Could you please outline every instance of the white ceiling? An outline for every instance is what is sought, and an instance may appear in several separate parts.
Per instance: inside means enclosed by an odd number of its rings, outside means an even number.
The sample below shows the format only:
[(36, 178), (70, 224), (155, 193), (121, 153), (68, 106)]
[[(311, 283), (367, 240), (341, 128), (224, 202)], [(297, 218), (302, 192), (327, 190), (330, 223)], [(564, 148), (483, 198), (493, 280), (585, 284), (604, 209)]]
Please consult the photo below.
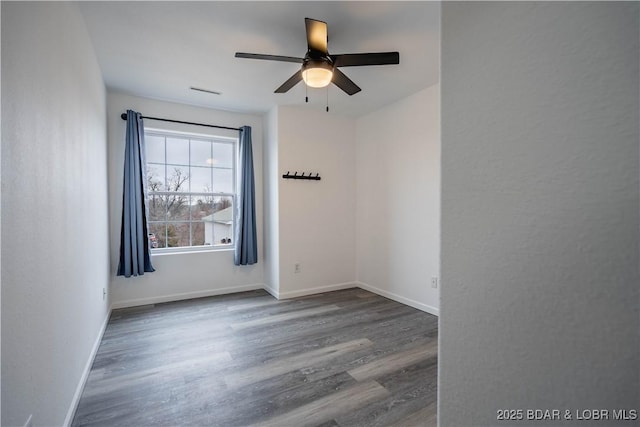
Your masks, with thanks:
[[(349, 96), (331, 84), (328, 94), (331, 112), (353, 116), (364, 115), (439, 81), (440, 5), (436, 2), (305, 2), (219, 2), (128, 2), (80, 2), (80, 9), (85, 19), (107, 86), (110, 90), (146, 97), (234, 111), (262, 113), (277, 105), (304, 105), (305, 85), (301, 82), (285, 94), (273, 94), (274, 90), (299, 69), (299, 64), (234, 58), (235, 51), (302, 57), (306, 52), (304, 17), (326, 21), (328, 25), (329, 52), (333, 54), (390, 51), (400, 51), (400, 65), (341, 68), (343, 72), (362, 88), (362, 92)], [(309, 108), (324, 109), (328, 90), (309, 88)], [(222, 95), (207, 94), (189, 90), (190, 86), (219, 91)]]

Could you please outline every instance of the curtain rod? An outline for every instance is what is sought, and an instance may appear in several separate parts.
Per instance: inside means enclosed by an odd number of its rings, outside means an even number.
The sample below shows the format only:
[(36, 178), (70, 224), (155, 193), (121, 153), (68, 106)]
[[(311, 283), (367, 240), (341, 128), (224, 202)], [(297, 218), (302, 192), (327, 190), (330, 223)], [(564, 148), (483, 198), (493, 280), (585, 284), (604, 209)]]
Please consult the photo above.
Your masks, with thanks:
[[(200, 126), (231, 130), (239, 131), (239, 128), (230, 127), (199, 123), (183, 121), (174, 120), (161, 118), (147, 116), (143, 116), (140, 118), (144, 119), (155, 120), (183, 124)], [(120, 117), (124, 120), (127, 120), (127, 113), (122, 113)]]

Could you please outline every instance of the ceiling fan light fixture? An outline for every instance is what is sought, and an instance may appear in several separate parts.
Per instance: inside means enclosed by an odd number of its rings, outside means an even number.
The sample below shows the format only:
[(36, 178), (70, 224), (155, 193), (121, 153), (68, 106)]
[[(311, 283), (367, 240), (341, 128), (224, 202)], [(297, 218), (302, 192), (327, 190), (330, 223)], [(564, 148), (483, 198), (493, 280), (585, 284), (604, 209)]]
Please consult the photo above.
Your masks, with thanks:
[(331, 82), (348, 95), (354, 95), (362, 90), (355, 83), (341, 71), (339, 67), (386, 65), (399, 64), (399, 52), (376, 52), (330, 55), (327, 46), (327, 22), (305, 18), (307, 46), (307, 52), (303, 58), (277, 55), (236, 52), (235, 57), (240, 58), (255, 59), (288, 62), (302, 64), (301, 68), (274, 91), (274, 93), (286, 93), (302, 80), (307, 87), (318, 88), (327, 87)]
[(333, 67), (325, 61), (310, 61), (302, 65), (302, 77), (306, 85), (313, 88), (322, 88), (327, 86), (331, 83), (333, 76)]

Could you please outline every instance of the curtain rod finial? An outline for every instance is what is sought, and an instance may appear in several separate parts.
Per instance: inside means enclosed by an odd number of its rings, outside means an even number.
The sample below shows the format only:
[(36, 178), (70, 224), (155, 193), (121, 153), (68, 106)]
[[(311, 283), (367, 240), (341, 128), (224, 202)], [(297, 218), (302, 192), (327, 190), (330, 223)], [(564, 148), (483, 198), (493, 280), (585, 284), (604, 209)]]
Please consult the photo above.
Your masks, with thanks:
[(120, 117), (124, 120), (128, 119), (127, 118), (127, 113), (122, 113)]

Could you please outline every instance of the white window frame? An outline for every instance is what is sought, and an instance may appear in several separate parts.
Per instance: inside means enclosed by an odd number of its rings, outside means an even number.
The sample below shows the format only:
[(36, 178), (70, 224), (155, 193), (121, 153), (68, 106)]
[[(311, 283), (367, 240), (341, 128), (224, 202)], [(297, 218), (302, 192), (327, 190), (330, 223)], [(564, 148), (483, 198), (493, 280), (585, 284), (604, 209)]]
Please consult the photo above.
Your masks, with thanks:
[[(238, 182), (239, 165), (238, 162), (239, 155), (238, 151), (239, 143), (239, 138), (207, 134), (169, 130), (160, 128), (144, 127), (145, 138), (149, 135), (163, 137), (173, 137), (192, 140), (207, 141), (230, 144), (233, 145), (232, 175), (233, 179), (233, 193), (222, 192), (214, 193), (192, 192), (179, 192), (183, 195), (194, 196), (229, 197), (232, 199), (233, 214), (232, 219), (232, 229), (235, 229), (237, 220)], [(232, 243), (228, 244), (193, 246), (154, 248), (150, 249), (152, 255), (166, 255), (179, 253), (198, 252), (233, 251), (235, 243), (233, 236)], [(151, 221), (147, 217), (147, 223), (148, 227), (152, 223), (180, 223), (189, 222), (190, 225), (195, 222), (201, 222), (189, 219), (189, 221)], [(147, 197), (146, 204), (150, 194), (164, 195), (177, 193), (168, 191), (150, 192), (147, 188)], [(166, 141), (165, 144), (165, 180), (167, 175), (166, 152)], [(191, 152), (189, 149), (189, 168), (191, 168)], [(190, 239), (193, 237), (190, 232)], [(191, 180), (189, 183), (191, 187)]]

